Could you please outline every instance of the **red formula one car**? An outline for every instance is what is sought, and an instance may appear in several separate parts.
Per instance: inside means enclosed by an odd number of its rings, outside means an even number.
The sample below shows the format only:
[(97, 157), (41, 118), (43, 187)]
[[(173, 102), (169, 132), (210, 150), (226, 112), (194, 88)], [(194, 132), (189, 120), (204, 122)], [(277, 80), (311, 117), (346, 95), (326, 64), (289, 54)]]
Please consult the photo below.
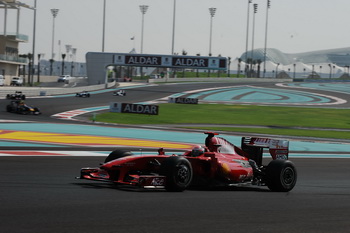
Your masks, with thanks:
[[(220, 137), (215, 137), (216, 133), (206, 132), (205, 147), (197, 146), (181, 155), (166, 155), (161, 147), (156, 155), (134, 155), (130, 152), (121, 150), (117, 150), (110, 153), (103, 164), (98, 168), (82, 168), (79, 179), (84, 179), (100, 181), (108, 181), (116, 184), (138, 186), (144, 188), (164, 188), (169, 191), (182, 191), (190, 186), (205, 185), (203, 186), (222, 185), (232, 186), (235, 185), (248, 185), (267, 186), (272, 191), (283, 192), (287, 192), (293, 189), (296, 183), (297, 177), (297, 172), (293, 163), (288, 160), (288, 154), (289, 142), (285, 140), (278, 140), (266, 138), (246, 137), (242, 137), (242, 144), (240, 148)], [(267, 148), (272, 158), (268, 165), (262, 165), (264, 147)]]

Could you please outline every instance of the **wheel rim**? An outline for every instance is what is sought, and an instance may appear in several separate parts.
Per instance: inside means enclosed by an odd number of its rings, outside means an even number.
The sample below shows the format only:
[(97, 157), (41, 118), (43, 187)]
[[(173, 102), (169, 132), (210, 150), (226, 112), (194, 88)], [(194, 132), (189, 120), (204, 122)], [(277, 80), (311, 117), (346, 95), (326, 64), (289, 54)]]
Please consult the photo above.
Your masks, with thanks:
[(295, 178), (295, 174), (294, 170), (290, 167), (286, 167), (288, 168), (284, 169), (283, 173), (281, 175), (281, 180), (284, 185), (292, 185), (294, 182)]
[(177, 172), (177, 181), (182, 184), (186, 184), (189, 181), (190, 177), (190, 172), (188, 167), (184, 165), (180, 165)]

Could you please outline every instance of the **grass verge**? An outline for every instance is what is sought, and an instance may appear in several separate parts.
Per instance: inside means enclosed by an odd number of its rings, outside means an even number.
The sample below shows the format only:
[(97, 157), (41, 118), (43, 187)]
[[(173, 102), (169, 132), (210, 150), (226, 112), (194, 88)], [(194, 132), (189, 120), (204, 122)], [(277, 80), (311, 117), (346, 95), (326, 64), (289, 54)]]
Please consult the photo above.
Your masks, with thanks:
[[(340, 131), (343, 129), (350, 129), (350, 109), (309, 108), (264, 106), (242, 105), (204, 104), (193, 105), (171, 104), (159, 104), (159, 115), (147, 115), (114, 113), (103, 113), (97, 115), (96, 121), (123, 124), (163, 125), (182, 124), (205, 124), (208, 126), (202, 127), (196, 127), (190, 126), (185, 128), (194, 128), (225, 131), (259, 133), (265, 134), (287, 135), (302, 136), (350, 139), (350, 132)], [(287, 129), (291, 127), (301, 127), (322, 128), (326, 130), (317, 130)], [(220, 127), (216, 125), (244, 125), (251, 126), (246, 128), (228, 127)], [(277, 129), (271, 128), (260, 128), (255, 126), (265, 126), (282, 127)]]

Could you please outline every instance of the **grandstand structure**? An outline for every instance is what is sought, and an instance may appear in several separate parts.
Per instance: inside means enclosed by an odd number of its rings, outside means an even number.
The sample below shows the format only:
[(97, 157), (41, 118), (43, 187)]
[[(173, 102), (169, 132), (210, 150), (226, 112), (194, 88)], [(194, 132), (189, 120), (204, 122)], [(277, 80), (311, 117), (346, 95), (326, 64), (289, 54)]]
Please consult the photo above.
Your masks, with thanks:
[[(317, 76), (323, 78), (338, 78), (345, 75), (349, 76), (350, 58), (350, 46), (345, 48), (331, 49), (299, 53), (285, 53), (275, 48), (270, 48), (266, 49), (266, 75), (270, 77), (276, 76), (283, 71), (285, 73), (293, 77), (302, 77)], [(255, 65), (260, 63), (262, 74), (265, 58), (265, 50), (261, 48), (252, 50), (246, 52), (248, 53), (244, 53), (235, 61), (241, 63), (241, 67), (248, 67), (251, 59)]]
[[(346, 48), (332, 49), (315, 51), (302, 53), (294, 53), (292, 54), (284, 53), (277, 49), (273, 48), (266, 49), (266, 61), (270, 61), (274, 63), (279, 63), (283, 65), (288, 65), (300, 62), (300, 63), (309, 64), (328, 63), (336, 65), (341, 67), (350, 66), (350, 47)], [(255, 60), (259, 60), (264, 61), (264, 49), (254, 49), (253, 52), (254, 57), (252, 58)], [(248, 51), (246, 55), (244, 52), (240, 58), (244, 61), (247, 54), (248, 59), (251, 57), (252, 51)]]

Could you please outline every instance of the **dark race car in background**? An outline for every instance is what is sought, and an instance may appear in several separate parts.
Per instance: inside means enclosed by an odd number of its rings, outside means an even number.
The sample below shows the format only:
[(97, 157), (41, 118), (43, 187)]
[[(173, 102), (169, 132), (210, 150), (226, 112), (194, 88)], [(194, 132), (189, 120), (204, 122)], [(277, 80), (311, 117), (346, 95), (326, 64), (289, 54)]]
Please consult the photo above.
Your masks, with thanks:
[(11, 94), (7, 94), (6, 97), (7, 99), (20, 100), (25, 100), (26, 96), (21, 92), (23, 91), (16, 91), (15, 93)]
[[(166, 156), (162, 147), (158, 150), (158, 154), (152, 155), (133, 155), (130, 151), (116, 150), (111, 152), (100, 167), (92, 168), (82, 168), (78, 178), (99, 181), (105, 181), (120, 185), (128, 185), (146, 188), (158, 188), (165, 189), (169, 191), (182, 191), (191, 186), (239, 186), (246, 185), (267, 186), (271, 191), (284, 192), (288, 192), (294, 188), (297, 180), (297, 171), (293, 163), (288, 160), (289, 146), (289, 142), (285, 140), (278, 140), (266, 138), (248, 137), (242, 137), (241, 147), (238, 147), (221, 137), (215, 137), (216, 133), (208, 132), (204, 147), (197, 147), (180, 155), (171, 154)], [(267, 165), (263, 165), (263, 149), (267, 147), (272, 159)]]
[(11, 101), (10, 104), (8, 104), (6, 108), (7, 112), (17, 113), (22, 114), (28, 114), (37, 115), (41, 114), (40, 109), (36, 107), (28, 106), (28, 105), (23, 102), (25, 101), (19, 100), (13, 100), (15, 101)]
[(76, 97), (81, 97), (85, 98), (86, 97), (90, 97), (90, 93), (86, 91), (83, 91), (79, 93), (76, 93)]

